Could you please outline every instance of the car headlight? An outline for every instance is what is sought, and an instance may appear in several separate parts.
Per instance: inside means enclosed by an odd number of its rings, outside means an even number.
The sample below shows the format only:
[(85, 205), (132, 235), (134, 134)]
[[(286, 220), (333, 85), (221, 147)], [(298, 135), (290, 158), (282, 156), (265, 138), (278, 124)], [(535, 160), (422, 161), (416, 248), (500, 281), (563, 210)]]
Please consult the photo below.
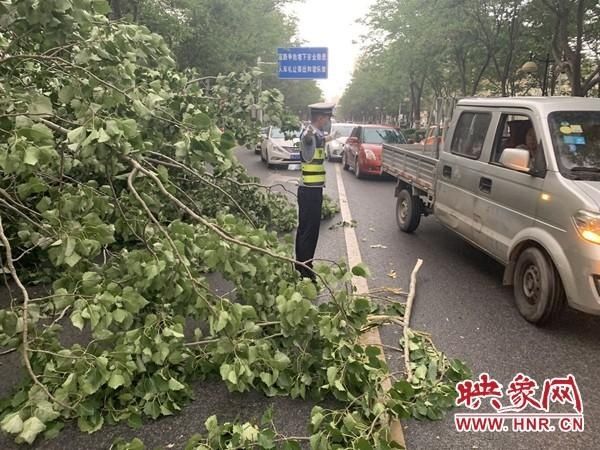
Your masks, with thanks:
[(372, 150), (368, 149), (365, 149), (365, 155), (366, 159), (371, 160), (375, 160), (377, 159), (375, 154)]
[(574, 221), (576, 227), (581, 237), (587, 241), (597, 244), (600, 244), (600, 214), (582, 210), (575, 214)]
[(336, 140), (333, 140), (330, 145), (333, 149), (340, 149), (342, 146), (341, 142)]

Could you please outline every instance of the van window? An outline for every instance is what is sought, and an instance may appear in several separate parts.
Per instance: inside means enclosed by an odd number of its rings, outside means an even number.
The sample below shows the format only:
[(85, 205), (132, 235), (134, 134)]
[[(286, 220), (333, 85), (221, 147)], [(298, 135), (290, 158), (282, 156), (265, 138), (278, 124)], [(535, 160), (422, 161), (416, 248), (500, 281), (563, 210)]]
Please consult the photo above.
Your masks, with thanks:
[(451, 152), (458, 155), (473, 159), (479, 159), (482, 152), (485, 140), (491, 120), (491, 113), (467, 112), (463, 112), (458, 121), (451, 145)]
[(525, 115), (503, 114), (500, 120), (495, 142), (491, 158), (491, 163), (499, 164), (502, 153), (506, 148), (518, 148), (528, 150), (530, 154), (530, 161), (531, 175), (540, 174), (545, 171), (546, 166), (541, 142), (536, 131), (533, 123), (529, 117)]

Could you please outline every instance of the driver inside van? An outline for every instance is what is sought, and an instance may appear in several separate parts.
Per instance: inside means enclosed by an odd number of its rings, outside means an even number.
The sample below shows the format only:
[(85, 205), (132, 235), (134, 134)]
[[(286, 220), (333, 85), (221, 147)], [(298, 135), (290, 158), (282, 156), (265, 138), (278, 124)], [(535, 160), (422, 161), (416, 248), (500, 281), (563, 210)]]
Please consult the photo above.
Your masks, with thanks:
[(530, 155), (530, 161), (529, 166), (532, 170), (535, 166), (535, 161), (537, 153), (538, 147), (537, 137), (533, 126), (530, 126), (527, 131), (525, 137), (525, 143), (518, 146), (516, 148), (524, 149), (528, 150)]

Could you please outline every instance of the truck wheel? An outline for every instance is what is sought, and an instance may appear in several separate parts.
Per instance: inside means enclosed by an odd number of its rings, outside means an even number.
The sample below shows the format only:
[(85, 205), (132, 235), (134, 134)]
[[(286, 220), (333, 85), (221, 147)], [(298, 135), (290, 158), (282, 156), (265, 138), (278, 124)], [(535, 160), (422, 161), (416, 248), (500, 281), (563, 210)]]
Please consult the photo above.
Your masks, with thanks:
[(517, 261), (514, 274), (514, 296), (517, 308), (522, 316), (529, 322), (540, 325), (547, 323), (558, 317), (564, 308), (565, 302), (565, 292), (559, 274), (548, 256), (536, 247), (530, 247), (521, 253)]
[(412, 233), (419, 226), (421, 218), (421, 207), (420, 200), (412, 195), (408, 190), (404, 189), (398, 194), (396, 209), (396, 215), (397, 223), (401, 231), (408, 233)]

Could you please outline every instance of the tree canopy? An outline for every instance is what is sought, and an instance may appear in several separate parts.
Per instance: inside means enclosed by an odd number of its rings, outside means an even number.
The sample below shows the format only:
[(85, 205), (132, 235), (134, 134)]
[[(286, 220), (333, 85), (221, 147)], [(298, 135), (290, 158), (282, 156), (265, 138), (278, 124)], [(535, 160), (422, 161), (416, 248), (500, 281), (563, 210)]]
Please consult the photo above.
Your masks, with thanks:
[(257, 65), (258, 58), (267, 63), (258, 67), (263, 71), (262, 84), (265, 88), (276, 88), (282, 92), (286, 109), (297, 116), (307, 111), (306, 105), (321, 100), (322, 92), (315, 81), (277, 80), (273, 64), (277, 48), (301, 45), (296, 39), (297, 29), (295, 18), (284, 11), (283, 7), (293, 0), (254, 0), (250, 2), (243, 0), (140, 0), (134, 1), (112, 0), (114, 19), (126, 18), (147, 26), (152, 31), (162, 36), (173, 50), (180, 68), (195, 68), (201, 76), (214, 76), (219, 74), (246, 70)]
[[(600, 4), (594, 0), (442, 0), (431, 1), (407, 0), (400, 2), (393, 0), (377, 0), (365, 21), (369, 28), (370, 41), (347, 89), (341, 101), (341, 108), (345, 116), (373, 116), (373, 104), (381, 109), (380, 114), (397, 117), (400, 103), (410, 103), (410, 122), (419, 122), (422, 101), (430, 105), (433, 97), (458, 97), (480, 95), (515, 95), (536, 92), (544, 79), (546, 55), (549, 55), (547, 93), (557, 92), (564, 79), (570, 93), (576, 96), (595, 95), (600, 83)], [(531, 75), (520, 69), (532, 56), (538, 69)]]

